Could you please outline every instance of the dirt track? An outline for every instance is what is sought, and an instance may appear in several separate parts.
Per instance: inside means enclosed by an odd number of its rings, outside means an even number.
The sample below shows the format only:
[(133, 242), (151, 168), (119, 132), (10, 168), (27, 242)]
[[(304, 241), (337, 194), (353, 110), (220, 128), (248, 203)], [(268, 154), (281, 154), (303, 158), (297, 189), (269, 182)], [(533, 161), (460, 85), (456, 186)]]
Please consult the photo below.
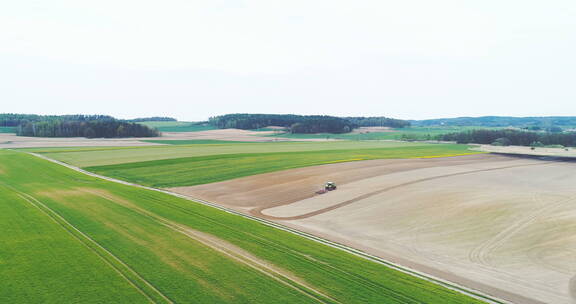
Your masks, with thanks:
[[(576, 273), (576, 191), (576, 163), (559, 162), (491, 155), (470, 156), (436, 159), (382, 160), (337, 164), (291, 170), (249, 177), (215, 184), (173, 189), (173, 191), (212, 201), (248, 213), (256, 214), (308, 232), (352, 246), (407, 266), (519, 303), (573, 303), (573, 278)], [(340, 187), (337, 191), (318, 196), (312, 194), (327, 180), (335, 181)]]

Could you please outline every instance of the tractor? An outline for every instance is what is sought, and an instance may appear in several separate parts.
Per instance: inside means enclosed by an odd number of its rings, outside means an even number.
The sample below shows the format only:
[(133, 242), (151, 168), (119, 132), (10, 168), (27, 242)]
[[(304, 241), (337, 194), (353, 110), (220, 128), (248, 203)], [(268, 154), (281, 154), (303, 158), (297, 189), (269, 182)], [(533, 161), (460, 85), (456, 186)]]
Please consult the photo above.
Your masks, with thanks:
[(327, 182), (324, 187), (325, 190), (328, 191), (336, 190), (336, 188), (337, 188), (335, 183), (333, 182)]
[(316, 194), (323, 194), (329, 191), (332, 191), (337, 189), (336, 184), (333, 182), (326, 182), (324, 186), (324, 189), (317, 191)]

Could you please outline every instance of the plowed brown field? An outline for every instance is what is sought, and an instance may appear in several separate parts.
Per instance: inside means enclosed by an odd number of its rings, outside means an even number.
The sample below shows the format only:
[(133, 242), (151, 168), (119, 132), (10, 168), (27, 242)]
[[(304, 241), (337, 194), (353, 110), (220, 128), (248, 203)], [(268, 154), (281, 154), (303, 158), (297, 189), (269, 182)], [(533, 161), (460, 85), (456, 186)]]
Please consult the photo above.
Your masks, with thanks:
[(260, 142), (283, 141), (327, 141), (327, 139), (296, 139), (269, 137), (266, 136), (275, 133), (272, 131), (254, 131), (234, 129), (219, 129), (194, 132), (163, 132), (161, 137), (145, 138), (98, 138), (94, 139), (82, 138), (57, 138), (17, 136), (14, 134), (4, 133), (0, 133), (0, 148), (23, 148), (46, 147), (74, 147), (115, 146), (142, 146), (159, 145), (154, 143), (144, 142), (142, 140), (204, 140), (208, 139), (213, 140), (240, 141)]
[[(378, 160), (335, 164), (288, 170), (206, 185), (169, 189), (175, 192), (215, 202), (248, 213), (279, 222), (342, 243), (352, 246), (395, 262), (517, 303), (573, 303), (576, 266), (576, 163), (492, 155), (487, 154), (446, 158)], [(321, 195), (314, 194), (327, 180), (338, 183), (338, 190)]]

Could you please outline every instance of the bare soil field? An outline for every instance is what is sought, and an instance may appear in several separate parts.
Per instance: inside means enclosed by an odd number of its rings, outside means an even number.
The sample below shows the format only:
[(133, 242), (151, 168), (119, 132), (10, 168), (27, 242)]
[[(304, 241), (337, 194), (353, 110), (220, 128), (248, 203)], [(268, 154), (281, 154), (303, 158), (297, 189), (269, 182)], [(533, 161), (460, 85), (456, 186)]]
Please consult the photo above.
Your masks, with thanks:
[[(576, 262), (576, 163), (484, 154), (478, 155), (431, 159), (408, 159), (378, 160), (317, 166), (259, 175), (206, 185), (169, 189), (175, 192), (216, 202), (231, 208), (272, 220), (363, 250), (402, 265), (517, 303), (574, 303)], [(328, 180), (338, 183), (338, 190), (321, 195), (313, 194)]]
[[(293, 203), (308, 198), (316, 196), (315, 192), (320, 189), (326, 181), (335, 181), (338, 186), (376, 176), (402, 171), (439, 166), (450, 164), (456, 165), (467, 164), (483, 160), (487, 157), (494, 158), (485, 154), (478, 154), (465, 157), (433, 158), (427, 159), (389, 159), (348, 162), (286, 170), (215, 183), (195, 186), (170, 188), (171, 191), (215, 202), (230, 207), (247, 211), (262, 207), (268, 208)], [(502, 161), (508, 160), (508, 158), (496, 158)]]
[(397, 131), (392, 128), (388, 127), (360, 127), (355, 129), (350, 133), (352, 134), (378, 132), (395, 132)]
[(24, 148), (47, 147), (73, 147), (96, 146), (141, 146), (160, 145), (155, 143), (142, 142), (142, 140), (203, 140), (210, 139), (215, 140), (238, 141), (264, 142), (279, 141), (326, 141), (326, 139), (295, 139), (267, 137), (266, 135), (273, 134), (275, 131), (253, 131), (233, 129), (220, 129), (194, 132), (164, 132), (161, 137), (149, 138), (96, 138), (92, 139), (84, 138), (53, 138), (16, 136), (15, 134), (5, 133), (0, 133), (0, 148)]
[[(281, 138), (271, 137), (267, 136), (277, 133), (274, 131), (255, 131), (235, 129), (215, 129), (217, 130), (212, 130), (193, 132), (185, 132), (163, 133), (163, 137), (159, 139), (180, 140), (203, 140), (207, 139), (231, 141), (249, 141), (260, 142), (283, 141), (326, 141), (327, 139), (319, 138), (321, 139), (299, 139)], [(278, 128), (276, 127), (266, 127), (269, 128)]]
[(569, 157), (576, 157), (576, 149), (572, 148), (552, 148), (538, 147), (533, 150), (529, 147), (523, 146), (502, 146), (482, 145), (474, 149), (476, 150), (486, 152), (504, 153), (511, 154), (533, 155), (540, 156)]
[(0, 148), (24, 148), (47, 147), (64, 147), (107, 146), (142, 146), (159, 145), (151, 143), (141, 142), (144, 138), (121, 138), (105, 139), (103, 138), (99, 139), (77, 138), (57, 138), (35, 137), (16, 136), (15, 134), (5, 133), (0, 133)]

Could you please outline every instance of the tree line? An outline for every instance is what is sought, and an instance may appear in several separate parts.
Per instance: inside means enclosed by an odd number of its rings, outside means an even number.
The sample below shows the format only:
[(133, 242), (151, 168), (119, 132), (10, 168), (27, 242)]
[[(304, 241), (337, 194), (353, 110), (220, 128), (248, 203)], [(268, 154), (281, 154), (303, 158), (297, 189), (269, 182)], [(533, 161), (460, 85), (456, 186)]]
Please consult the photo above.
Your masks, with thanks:
[(170, 117), (159, 117), (156, 116), (152, 117), (137, 118), (126, 120), (124, 121), (133, 122), (138, 122), (157, 121), (178, 121), (174, 118)]
[(528, 128), (545, 129), (553, 127), (569, 127), (576, 126), (576, 116), (559, 116), (537, 117), (520, 117), (498, 116), (484, 116), (482, 117), (463, 117), (438, 119), (418, 120), (412, 121), (412, 125), (417, 126), (467, 126), (490, 127), (511, 127)]
[(73, 121), (75, 120), (47, 120), (49, 121), (28, 122), (17, 127), (17, 135), (22, 136), (45, 137), (76, 137), (99, 138), (143, 137), (155, 137), (160, 136), (159, 131), (140, 124), (113, 120)]
[(157, 130), (139, 124), (118, 120), (111, 116), (105, 115), (47, 115), (25, 114), (9, 114), (0, 114), (0, 126), (5, 127), (16, 127), (16, 133), (20, 136), (49, 137), (78, 137), (101, 138), (126, 137), (153, 137), (161, 135)]
[(445, 141), (454, 141), (458, 143), (467, 144), (471, 143), (480, 144), (511, 145), (526, 146), (559, 145), (567, 147), (576, 147), (576, 132), (559, 133), (545, 132), (533, 132), (510, 129), (488, 130), (479, 129), (440, 135), (438, 139)]
[(114, 117), (106, 115), (83, 115), (79, 114), (71, 115), (47, 115), (25, 114), (18, 114), (7, 113), (3, 114), (0, 114), (0, 126), (7, 127), (15, 127), (31, 122), (50, 121), (54, 121), (58, 120), (63, 121), (107, 121), (116, 120)]
[(353, 127), (352, 123), (345, 119), (331, 116), (311, 115), (307, 116), (290, 114), (228, 114), (209, 118), (208, 123), (211, 125), (221, 129), (229, 128), (246, 129), (257, 129), (269, 126), (275, 126), (286, 127), (293, 133), (344, 133), (349, 132)]
[(222, 129), (228, 128), (247, 129), (257, 129), (269, 126), (278, 126), (287, 128), (292, 133), (302, 133), (306, 134), (315, 133), (347, 133), (360, 126), (373, 126), (404, 127), (409, 126), (410, 122), (383, 117), (346, 117), (346, 118), (322, 115), (305, 115), (283, 114), (228, 114), (219, 116), (211, 117), (208, 121), (209, 124)]
[(403, 120), (384, 117), (343, 117), (352, 123), (356, 127), (382, 127), (401, 128), (408, 127), (412, 124), (409, 121)]

